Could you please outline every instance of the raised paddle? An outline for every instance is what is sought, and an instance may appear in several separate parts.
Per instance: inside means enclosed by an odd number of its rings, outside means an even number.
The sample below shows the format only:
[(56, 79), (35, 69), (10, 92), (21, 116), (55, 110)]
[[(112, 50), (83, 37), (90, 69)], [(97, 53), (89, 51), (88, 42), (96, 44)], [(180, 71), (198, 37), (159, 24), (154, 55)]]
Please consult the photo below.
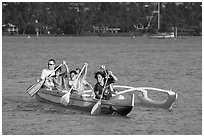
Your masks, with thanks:
[(83, 68), (82, 69), (77, 77), (77, 78), (74, 82), (71, 88), (70, 89), (66, 94), (61, 97), (60, 101), (63, 105), (67, 106), (69, 102), (70, 98), (70, 94), (74, 86), (78, 80), (80, 76), (85, 68), (85, 66), (86, 68), (88, 64), (84, 64)]
[[(32, 97), (37, 93), (45, 81), (45, 77), (44, 79), (40, 81), (35, 83), (32, 85), (26, 90), (28, 94)], [(61, 64), (53, 71), (52, 72), (48, 77), (50, 77), (53, 72), (54, 72), (62, 66), (62, 64)]]
[[(103, 94), (105, 90), (105, 86), (106, 87), (109, 75), (107, 73), (106, 75), (107, 77), (105, 82), (104, 87), (103, 87), (101, 96), (99, 100), (94, 106), (91, 111), (91, 115), (95, 115), (100, 113), (101, 111), (101, 103)], [(106, 71), (105, 72), (106, 74)]]

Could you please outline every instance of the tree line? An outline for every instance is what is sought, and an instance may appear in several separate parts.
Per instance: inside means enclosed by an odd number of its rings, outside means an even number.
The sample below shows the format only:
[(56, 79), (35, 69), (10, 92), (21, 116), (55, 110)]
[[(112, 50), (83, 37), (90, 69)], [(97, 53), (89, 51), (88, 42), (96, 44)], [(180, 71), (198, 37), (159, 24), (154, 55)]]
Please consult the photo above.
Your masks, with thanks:
[[(133, 32), (139, 30), (145, 32), (155, 32), (157, 28), (157, 19), (158, 15), (155, 14), (158, 8), (158, 3), (152, 2), (2, 2), (2, 19), (3, 31), (5, 31), (9, 24), (15, 25), (18, 29), (18, 34), (34, 34), (37, 30), (42, 34), (71, 34), (82, 35), (86, 32), (94, 32), (94, 27), (98, 27), (100, 30), (106, 28), (120, 28), (120, 32)], [(170, 2), (160, 3), (160, 21), (161, 23), (159, 31), (164, 32), (170, 31), (172, 27), (176, 27), (180, 29), (190, 29), (196, 32), (201, 33), (202, 29), (202, 2), (188, 2), (180, 3)]]

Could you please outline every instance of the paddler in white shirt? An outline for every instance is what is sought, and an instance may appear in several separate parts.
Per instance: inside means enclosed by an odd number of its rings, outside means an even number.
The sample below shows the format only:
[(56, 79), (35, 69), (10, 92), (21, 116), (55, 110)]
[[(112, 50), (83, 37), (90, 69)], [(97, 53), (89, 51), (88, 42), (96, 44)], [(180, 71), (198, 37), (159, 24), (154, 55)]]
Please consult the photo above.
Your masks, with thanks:
[(56, 64), (56, 61), (54, 59), (50, 59), (48, 62), (48, 68), (47, 69), (43, 69), (41, 75), (41, 80), (46, 79), (42, 87), (45, 87), (49, 89), (53, 89), (51, 88), (54, 87), (54, 83), (52, 81), (52, 77), (48, 77), (50, 74), (50, 76), (54, 76), (55, 74), (55, 72), (53, 72)]

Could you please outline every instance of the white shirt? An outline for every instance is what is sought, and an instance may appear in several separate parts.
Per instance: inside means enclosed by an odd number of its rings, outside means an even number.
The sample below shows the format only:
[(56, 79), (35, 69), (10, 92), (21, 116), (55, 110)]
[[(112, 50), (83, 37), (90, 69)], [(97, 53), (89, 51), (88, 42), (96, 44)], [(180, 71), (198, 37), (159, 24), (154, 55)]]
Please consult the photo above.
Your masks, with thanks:
[[(49, 75), (52, 76), (56, 74), (52, 70), (49, 70), (49, 69), (44, 69), (42, 70), (41, 79), (45, 79), (45, 77), (49, 76)], [(53, 73), (52, 72), (53, 72)], [(51, 73), (52, 73), (52, 74)], [(51, 75), (50, 74), (51, 74)]]
[[(49, 75), (52, 76), (56, 74), (52, 70), (49, 70), (49, 69), (44, 69), (42, 70), (41, 79), (45, 79), (45, 77), (49, 76)], [(51, 80), (47, 79), (45, 82), (48, 86), (54, 86), (54, 83)], [(53, 72), (53, 73), (52, 73)], [(51, 74), (51, 75), (50, 74)]]

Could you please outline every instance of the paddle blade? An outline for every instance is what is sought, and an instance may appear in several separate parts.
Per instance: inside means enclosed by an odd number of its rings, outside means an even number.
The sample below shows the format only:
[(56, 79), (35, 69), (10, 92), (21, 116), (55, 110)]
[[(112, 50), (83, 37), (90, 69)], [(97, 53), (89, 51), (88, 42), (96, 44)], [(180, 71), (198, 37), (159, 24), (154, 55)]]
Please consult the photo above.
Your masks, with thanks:
[(28, 94), (32, 97), (38, 92), (44, 82), (44, 80), (41, 81), (36, 83), (32, 85), (26, 90)]
[(60, 100), (61, 104), (64, 104), (62, 105), (67, 106), (70, 100), (70, 92), (67, 92), (66, 94), (62, 96)]
[(94, 106), (91, 111), (91, 115), (96, 115), (100, 113), (101, 111), (101, 98)]

